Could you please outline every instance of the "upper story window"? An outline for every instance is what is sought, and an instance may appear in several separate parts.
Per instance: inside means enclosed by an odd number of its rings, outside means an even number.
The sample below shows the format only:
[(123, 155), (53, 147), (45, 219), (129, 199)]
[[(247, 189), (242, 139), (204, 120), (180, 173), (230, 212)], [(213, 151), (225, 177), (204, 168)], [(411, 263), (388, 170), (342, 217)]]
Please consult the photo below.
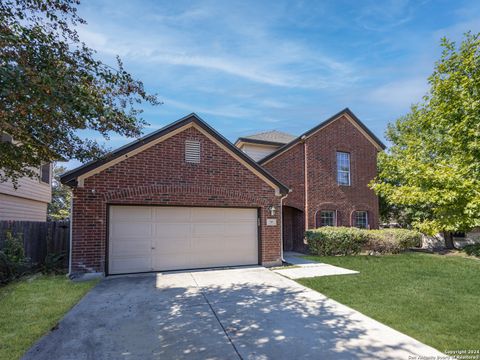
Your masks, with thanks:
[(50, 163), (46, 163), (40, 167), (40, 181), (43, 183), (50, 184), (50, 170), (51, 168)]
[(368, 212), (366, 211), (356, 211), (354, 215), (354, 226), (358, 228), (368, 228)]
[(345, 152), (337, 152), (336, 154), (337, 168), (337, 183), (340, 185), (349, 186), (351, 185), (350, 162), (350, 154)]
[(186, 140), (185, 143), (185, 161), (188, 163), (200, 163), (200, 142), (195, 140)]
[(336, 226), (336, 215), (335, 211), (327, 210), (322, 210), (321, 212), (320, 210), (319, 225), (320, 227), (327, 226)]

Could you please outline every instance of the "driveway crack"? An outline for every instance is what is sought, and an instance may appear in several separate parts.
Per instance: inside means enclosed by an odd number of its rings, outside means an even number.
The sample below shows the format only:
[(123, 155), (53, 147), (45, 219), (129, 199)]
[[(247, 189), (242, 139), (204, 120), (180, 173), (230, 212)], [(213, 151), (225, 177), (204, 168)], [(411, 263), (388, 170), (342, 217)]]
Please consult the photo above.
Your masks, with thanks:
[(244, 360), (243, 359), (233, 341), (226, 330), (224, 326), (220, 320), (216, 312), (209, 301), (206, 295), (198, 284), (195, 278), (191, 272), (190, 274), (197, 287), (199, 288), (202, 295), (209, 307), (216, 319), (218, 323), (221, 327), (228, 340), (233, 348), (237, 355), (240, 360)]

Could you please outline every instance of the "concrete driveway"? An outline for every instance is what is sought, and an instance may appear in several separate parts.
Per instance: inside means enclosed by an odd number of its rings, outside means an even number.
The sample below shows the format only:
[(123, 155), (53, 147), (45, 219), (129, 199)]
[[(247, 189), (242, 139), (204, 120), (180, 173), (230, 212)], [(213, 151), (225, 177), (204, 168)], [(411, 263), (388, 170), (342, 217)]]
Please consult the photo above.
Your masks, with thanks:
[(27, 352), (24, 359), (270, 359), (409, 359), (409, 355), (434, 356), (442, 354), (411, 338), (273, 272), (261, 267), (114, 277), (106, 279), (97, 286), (65, 316), (56, 330), (49, 333)]

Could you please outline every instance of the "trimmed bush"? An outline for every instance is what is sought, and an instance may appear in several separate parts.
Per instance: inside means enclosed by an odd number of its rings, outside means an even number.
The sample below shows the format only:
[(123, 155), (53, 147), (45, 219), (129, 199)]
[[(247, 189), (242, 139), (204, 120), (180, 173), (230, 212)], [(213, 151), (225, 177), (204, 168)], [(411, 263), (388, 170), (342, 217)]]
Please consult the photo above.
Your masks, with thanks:
[(466, 245), (463, 249), (463, 251), (467, 253), (468, 255), (473, 256), (480, 257), (480, 243), (476, 243), (478, 244), (472, 244)]
[(309, 251), (311, 254), (323, 256), (332, 255), (351, 255), (358, 254), (368, 239), (366, 235), (367, 231), (348, 227), (322, 227), (317, 229), (306, 231), (306, 237)]
[(310, 254), (323, 256), (336, 255), (355, 255), (364, 250), (370, 253), (379, 254), (398, 253), (412, 247), (417, 247), (421, 245), (421, 233), (415, 231), (404, 229), (395, 229), (367, 230), (349, 227), (324, 227), (313, 230), (306, 231), (306, 237)]
[(421, 242), (422, 236), (420, 232), (404, 229), (383, 229), (379, 230), (368, 230), (367, 235), (368, 239), (365, 245), (364, 249), (369, 252), (383, 254), (396, 254), (413, 247), (417, 247), (421, 246)]

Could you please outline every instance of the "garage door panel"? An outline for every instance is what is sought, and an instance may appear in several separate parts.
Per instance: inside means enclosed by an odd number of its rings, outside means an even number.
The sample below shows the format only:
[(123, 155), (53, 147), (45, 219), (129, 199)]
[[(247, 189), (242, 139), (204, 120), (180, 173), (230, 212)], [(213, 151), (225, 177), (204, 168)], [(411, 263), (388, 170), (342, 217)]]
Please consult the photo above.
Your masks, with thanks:
[(190, 254), (182, 253), (178, 253), (171, 254), (165, 254), (159, 253), (155, 254), (152, 258), (153, 264), (153, 269), (164, 269), (173, 270), (189, 268), (191, 264), (191, 258)]
[(219, 222), (224, 222), (225, 214), (225, 209), (221, 208), (191, 208), (191, 220), (193, 223), (212, 222), (213, 219)]
[(150, 207), (128, 206), (116, 206), (110, 208), (110, 215), (114, 218), (119, 221), (125, 220), (129, 221), (133, 220), (134, 221), (151, 221), (153, 217), (153, 209)]
[(238, 255), (242, 255), (245, 259), (248, 259), (248, 263), (245, 265), (250, 264), (256, 264), (258, 261), (258, 257), (254, 255), (253, 256), (251, 252), (246, 252), (242, 253), (238, 253), (236, 254), (230, 253), (231, 254), (226, 254), (223, 260), (226, 263), (224, 264), (228, 264), (236, 260)]
[(191, 243), (192, 239), (189, 237), (185, 237), (181, 238), (177, 237), (175, 238), (167, 239), (163, 238), (159, 239), (160, 238), (153, 239), (154, 245), (155, 250), (153, 255), (156, 256), (163, 253), (168, 254), (174, 254), (176, 253), (189, 252), (185, 250), (191, 248)]
[(156, 238), (163, 239), (172, 239), (189, 237), (191, 233), (191, 225), (188, 223), (172, 223), (160, 224), (156, 223), (155, 226), (155, 230)]
[(159, 207), (111, 206), (110, 212), (109, 247), (109, 270), (111, 274), (120, 273), (184, 269), (222, 266), (246, 265), (258, 263), (257, 209), (217, 208), (175, 207)]
[(223, 253), (227, 246), (224, 245), (223, 239), (216, 237), (193, 237), (192, 240), (191, 246), (194, 253), (199, 257), (213, 257), (213, 253), (218, 252), (220, 248)]
[(111, 235), (116, 238), (126, 238), (131, 239), (132, 237), (137, 238), (153, 237), (153, 225), (150, 223), (127, 221), (129, 222), (116, 222), (110, 226), (111, 231)]
[(257, 211), (254, 209), (227, 209), (230, 211), (225, 212), (225, 221), (230, 222), (242, 222), (246, 221), (248, 222), (253, 221), (251, 222), (256, 222), (257, 218)]
[(177, 223), (190, 223), (191, 219), (190, 209), (182, 207), (158, 207), (154, 208), (155, 212), (155, 219), (157, 223), (164, 223), (168, 224)]
[(135, 256), (141, 255), (146, 256), (150, 256), (152, 244), (152, 238), (148, 238), (146, 239), (135, 239), (134, 241), (130, 240), (118, 240), (109, 244), (110, 250), (111, 255), (115, 257), (126, 257), (130, 255)]
[(111, 274), (120, 273), (127, 273), (140, 272), (151, 271), (152, 267), (151, 260), (151, 256), (134, 256), (133, 255), (126, 257), (121, 257), (110, 259), (109, 264), (109, 270)]
[(208, 223), (204, 223), (202, 224), (193, 224), (192, 227), (192, 236), (195, 237), (219, 237), (219, 235), (224, 233), (226, 225), (222, 223), (214, 223), (206, 224)]
[(256, 237), (257, 231), (256, 227), (254, 226), (246, 226), (243, 223), (239, 224), (232, 223), (227, 226), (225, 226), (224, 232), (224, 236), (231, 237), (231, 236), (236, 237), (242, 237), (249, 238)]

